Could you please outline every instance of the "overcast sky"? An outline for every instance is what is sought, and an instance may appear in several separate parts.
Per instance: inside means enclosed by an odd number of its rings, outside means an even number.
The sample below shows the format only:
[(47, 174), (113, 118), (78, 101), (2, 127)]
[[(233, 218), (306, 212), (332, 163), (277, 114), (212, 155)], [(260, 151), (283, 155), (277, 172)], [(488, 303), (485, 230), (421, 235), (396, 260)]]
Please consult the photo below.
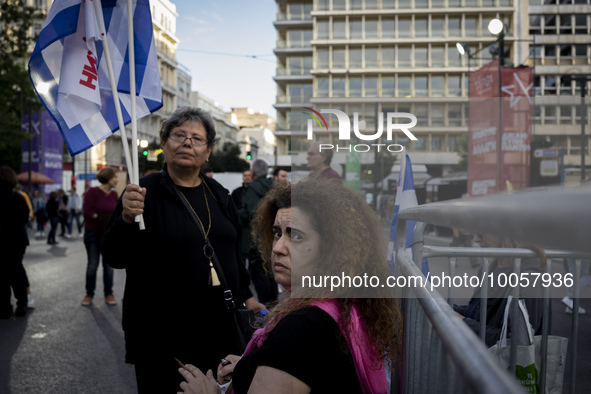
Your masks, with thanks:
[[(276, 15), (276, 3), (272, 0), (171, 0), (177, 5), (177, 35), (180, 41), (177, 53), (177, 61), (192, 72), (192, 90), (201, 92), (208, 97), (215, 100), (227, 111), (234, 107), (249, 107), (257, 111), (265, 113), (275, 118), (276, 114), (272, 105), (275, 101), (276, 89), (273, 79), (277, 65), (273, 53), (276, 40), (276, 31), (273, 25)], [(245, 56), (257, 56), (256, 60)], [(214, 54), (210, 52), (229, 54), (229, 55)]]

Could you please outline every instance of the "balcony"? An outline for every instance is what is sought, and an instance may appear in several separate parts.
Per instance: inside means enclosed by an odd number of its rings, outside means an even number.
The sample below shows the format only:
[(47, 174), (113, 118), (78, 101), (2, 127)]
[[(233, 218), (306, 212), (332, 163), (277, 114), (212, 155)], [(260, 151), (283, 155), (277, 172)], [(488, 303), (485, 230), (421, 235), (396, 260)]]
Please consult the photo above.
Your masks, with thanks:
[(276, 104), (273, 105), (277, 108), (289, 108), (295, 105), (306, 105), (310, 103), (310, 99), (314, 96), (310, 95), (299, 95), (295, 96), (285, 95), (277, 95), (276, 98)]

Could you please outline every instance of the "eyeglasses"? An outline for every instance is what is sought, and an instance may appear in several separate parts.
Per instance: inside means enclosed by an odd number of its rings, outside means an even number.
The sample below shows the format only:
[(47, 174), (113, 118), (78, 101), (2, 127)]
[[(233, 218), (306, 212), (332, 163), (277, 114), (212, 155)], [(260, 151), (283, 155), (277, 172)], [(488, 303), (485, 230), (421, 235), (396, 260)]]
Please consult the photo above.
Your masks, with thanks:
[(198, 147), (203, 146), (207, 144), (207, 141), (201, 138), (197, 137), (188, 137), (181, 133), (177, 132), (173, 132), (168, 136), (174, 141), (183, 144), (187, 139), (191, 140), (192, 145)]

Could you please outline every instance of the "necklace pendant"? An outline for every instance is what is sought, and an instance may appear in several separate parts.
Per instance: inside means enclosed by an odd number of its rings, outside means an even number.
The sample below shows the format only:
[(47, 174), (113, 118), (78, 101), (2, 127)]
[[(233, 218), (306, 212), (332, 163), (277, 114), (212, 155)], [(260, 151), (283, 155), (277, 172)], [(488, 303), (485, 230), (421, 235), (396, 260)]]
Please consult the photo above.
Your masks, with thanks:
[(203, 251), (204, 255), (207, 259), (211, 259), (213, 257), (214, 251), (212, 247), (208, 244), (205, 244), (203, 248)]

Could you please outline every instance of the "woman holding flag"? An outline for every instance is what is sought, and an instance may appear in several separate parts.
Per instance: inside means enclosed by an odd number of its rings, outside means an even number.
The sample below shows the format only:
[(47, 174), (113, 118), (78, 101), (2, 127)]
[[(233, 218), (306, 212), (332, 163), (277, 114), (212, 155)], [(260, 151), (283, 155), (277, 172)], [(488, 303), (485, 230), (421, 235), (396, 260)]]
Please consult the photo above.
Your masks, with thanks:
[[(161, 393), (176, 392), (182, 379), (176, 370), (176, 358), (204, 369), (215, 368), (222, 357), (229, 353), (241, 353), (232, 314), (225, 304), (223, 289), (218, 279), (220, 275), (211, 262), (206, 245), (210, 244), (220, 263), (236, 304), (245, 306), (257, 312), (265, 307), (253, 298), (248, 286), (250, 281), (240, 256), (238, 214), (227, 190), (214, 180), (200, 175), (200, 170), (211, 154), (216, 134), (213, 122), (209, 114), (201, 109), (183, 107), (174, 112), (162, 125), (160, 136), (165, 162), (164, 170), (140, 179), (140, 185), (131, 184), (127, 186), (112, 216), (102, 244), (104, 258), (113, 268), (126, 269), (127, 275), (123, 306), (123, 325), (126, 341), (126, 362), (135, 364), (138, 392)], [(142, 213), (146, 229), (141, 231), (134, 219)]]

